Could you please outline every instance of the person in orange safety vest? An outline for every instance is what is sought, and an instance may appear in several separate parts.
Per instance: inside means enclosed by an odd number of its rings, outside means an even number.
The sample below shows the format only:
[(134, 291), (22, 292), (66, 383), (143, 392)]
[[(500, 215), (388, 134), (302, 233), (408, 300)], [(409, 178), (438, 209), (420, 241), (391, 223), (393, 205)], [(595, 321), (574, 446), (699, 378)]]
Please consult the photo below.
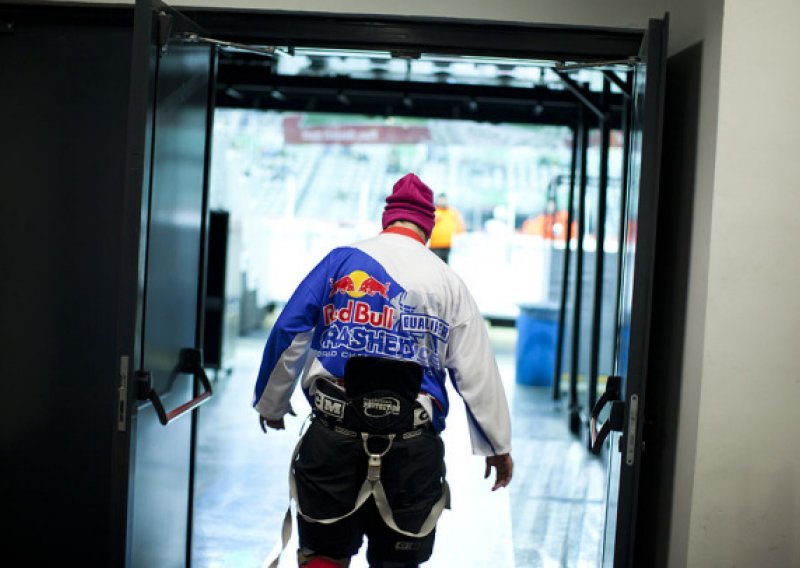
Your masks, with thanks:
[(452, 239), (453, 235), (465, 232), (465, 227), (461, 215), (455, 208), (448, 206), (446, 195), (442, 193), (437, 196), (435, 207), (435, 224), (431, 234), (429, 246), (432, 251), (447, 264), (449, 261), (449, 256), (452, 244)]

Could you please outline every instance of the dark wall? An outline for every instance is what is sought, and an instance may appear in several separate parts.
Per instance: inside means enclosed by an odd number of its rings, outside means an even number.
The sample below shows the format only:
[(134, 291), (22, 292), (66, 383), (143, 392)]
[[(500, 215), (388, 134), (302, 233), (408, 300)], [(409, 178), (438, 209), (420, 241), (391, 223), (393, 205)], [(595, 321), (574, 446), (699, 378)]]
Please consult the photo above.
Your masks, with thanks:
[(667, 565), (670, 530), (678, 416), (681, 385), (682, 359), (685, 331), (689, 257), (694, 193), (702, 51), (702, 44), (697, 44), (668, 59), (667, 64), (658, 228), (656, 248), (650, 347), (645, 414), (645, 444), (637, 516), (635, 566), (662, 567)]
[(132, 23), (132, 13), (109, 18), (97, 27), (97, 17), (38, 17), (37, 13), (0, 7), (0, 23), (12, 23), (12, 33), (0, 33), (0, 204), (3, 219), (0, 223), (0, 374), (4, 391), (0, 401), (0, 442), (3, 457), (2, 516), (13, 524), (11, 550), (4, 546), (4, 561), (24, 553), (25, 565), (107, 566), (112, 438), (116, 419), (116, 394), (119, 364), (116, 354), (119, 265)]

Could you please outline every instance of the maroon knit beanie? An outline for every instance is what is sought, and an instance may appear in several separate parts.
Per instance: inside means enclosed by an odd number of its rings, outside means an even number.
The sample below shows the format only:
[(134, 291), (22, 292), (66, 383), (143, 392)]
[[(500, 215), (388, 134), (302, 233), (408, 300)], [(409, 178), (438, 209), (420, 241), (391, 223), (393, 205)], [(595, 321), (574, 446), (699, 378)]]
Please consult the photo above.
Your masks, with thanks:
[(413, 173), (409, 173), (395, 183), (392, 193), (387, 197), (381, 225), (385, 228), (394, 222), (400, 220), (408, 221), (420, 226), (428, 239), (433, 229), (435, 217), (435, 209), (432, 190)]

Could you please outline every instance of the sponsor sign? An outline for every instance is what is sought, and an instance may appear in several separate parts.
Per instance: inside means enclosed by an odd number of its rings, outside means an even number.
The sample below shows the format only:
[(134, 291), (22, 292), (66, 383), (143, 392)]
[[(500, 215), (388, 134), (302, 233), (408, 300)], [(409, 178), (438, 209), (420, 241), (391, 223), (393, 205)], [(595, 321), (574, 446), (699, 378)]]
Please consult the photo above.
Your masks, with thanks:
[(336, 124), (307, 126), (303, 125), (301, 116), (296, 115), (284, 117), (283, 124), (284, 140), (285, 144), (341, 144), (345, 145), (358, 144), (413, 144), (431, 141), (431, 132), (427, 126), (412, 126), (377, 124)]

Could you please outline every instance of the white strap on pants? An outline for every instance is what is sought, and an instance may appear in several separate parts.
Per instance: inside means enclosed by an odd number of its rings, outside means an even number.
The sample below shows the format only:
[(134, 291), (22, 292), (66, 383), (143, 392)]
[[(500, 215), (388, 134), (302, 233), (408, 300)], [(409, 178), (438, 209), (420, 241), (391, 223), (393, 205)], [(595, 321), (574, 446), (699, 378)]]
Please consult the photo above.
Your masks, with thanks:
[(442, 495), (433, 506), (429, 514), (418, 532), (405, 531), (397, 525), (380, 478), (381, 459), (391, 448), (395, 435), (381, 436), (389, 440), (387, 447), (381, 454), (372, 454), (368, 451), (367, 444), (370, 434), (366, 433), (361, 433), (365, 451), (369, 458), (368, 474), (358, 493), (354, 508), (346, 514), (336, 517), (324, 519), (316, 519), (304, 514), (300, 508), (293, 466), (299, 452), (303, 438), (301, 437), (295, 447), (291, 458), (289, 472), (290, 503), (284, 518), (281, 537), (282, 546), (276, 557), (268, 564), (268, 568), (277, 568), (282, 554), (288, 544), (292, 534), (291, 501), (296, 502), (298, 515), (308, 522), (323, 524), (332, 524), (348, 517), (354, 513), (372, 496), (375, 500), (377, 509), (381, 517), (388, 527), (401, 534), (415, 538), (420, 538), (428, 535), (435, 527), (441, 514), (445, 508), (450, 508), (450, 490), (446, 479), (443, 480), (443, 486)]

